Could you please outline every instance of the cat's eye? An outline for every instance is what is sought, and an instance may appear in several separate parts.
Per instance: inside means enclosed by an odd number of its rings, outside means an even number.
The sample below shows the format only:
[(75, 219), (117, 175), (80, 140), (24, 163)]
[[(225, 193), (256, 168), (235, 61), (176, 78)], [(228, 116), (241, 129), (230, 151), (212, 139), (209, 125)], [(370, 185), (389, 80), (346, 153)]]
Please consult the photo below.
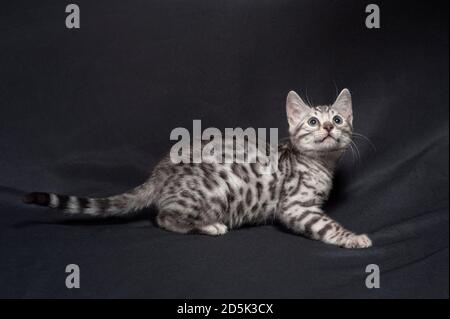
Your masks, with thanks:
[(343, 121), (342, 117), (341, 117), (338, 115), (337, 115), (333, 117), (333, 121), (335, 124), (339, 124), (338, 125), (343, 123)]
[(308, 122), (309, 125), (315, 127), (313, 126), (317, 126), (319, 124), (319, 120), (317, 118), (313, 117), (309, 119)]

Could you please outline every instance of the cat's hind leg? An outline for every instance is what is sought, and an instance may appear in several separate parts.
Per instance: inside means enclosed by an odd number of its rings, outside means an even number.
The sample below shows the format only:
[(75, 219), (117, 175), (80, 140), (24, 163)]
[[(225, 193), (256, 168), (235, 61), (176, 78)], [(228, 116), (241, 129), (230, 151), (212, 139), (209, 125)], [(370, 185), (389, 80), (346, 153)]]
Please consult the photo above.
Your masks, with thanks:
[(195, 227), (194, 222), (185, 218), (181, 218), (180, 214), (174, 211), (163, 210), (158, 213), (156, 220), (156, 224), (163, 229), (174, 232), (186, 234), (191, 232)]
[(172, 210), (163, 210), (158, 213), (156, 220), (158, 226), (169, 231), (186, 234), (191, 233), (203, 234), (207, 235), (216, 236), (227, 234), (228, 230), (227, 226), (223, 223), (211, 221), (207, 216), (203, 216), (199, 214), (186, 212), (187, 211), (180, 212)]

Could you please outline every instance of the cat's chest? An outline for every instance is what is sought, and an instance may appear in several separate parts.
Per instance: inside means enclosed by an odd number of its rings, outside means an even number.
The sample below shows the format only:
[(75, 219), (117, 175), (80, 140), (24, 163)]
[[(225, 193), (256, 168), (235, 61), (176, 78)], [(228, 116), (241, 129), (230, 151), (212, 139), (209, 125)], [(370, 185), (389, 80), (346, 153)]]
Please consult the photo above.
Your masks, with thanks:
[(320, 164), (313, 161), (304, 160), (302, 161), (296, 162), (292, 165), (292, 169), (290, 173), (291, 176), (287, 178), (285, 187), (287, 191), (283, 192), (289, 196), (294, 197), (302, 201), (309, 201), (313, 200), (319, 204), (323, 203), (328, 198), (332, 185), (332, 174), (327, 168)]

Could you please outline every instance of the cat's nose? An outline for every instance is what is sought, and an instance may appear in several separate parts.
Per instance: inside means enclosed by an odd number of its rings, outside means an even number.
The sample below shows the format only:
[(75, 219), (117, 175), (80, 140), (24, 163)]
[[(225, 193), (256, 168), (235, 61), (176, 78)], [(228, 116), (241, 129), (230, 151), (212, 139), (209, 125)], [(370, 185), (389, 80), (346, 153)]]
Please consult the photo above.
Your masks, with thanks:
[(323, 123), (323, 127), (326, 131), (331, 132), (329, 131), (333, 130), (334, 126), (333, 125), (331, 122), (327, 121), (328, 122)]

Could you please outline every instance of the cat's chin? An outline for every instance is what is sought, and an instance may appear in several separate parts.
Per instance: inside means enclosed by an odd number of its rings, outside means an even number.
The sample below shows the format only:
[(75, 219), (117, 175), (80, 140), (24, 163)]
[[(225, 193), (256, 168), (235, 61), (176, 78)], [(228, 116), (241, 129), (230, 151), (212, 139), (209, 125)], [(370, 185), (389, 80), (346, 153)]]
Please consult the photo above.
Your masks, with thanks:
[(308, 153), (325, 153), (329, 152), (330, 153), (338, 151), (340, 151), (344, 148), (346, 148), (341, 143), (333, 139), (329, 138), (328, 139), (314, 143), (315, 144), (306, 147), (302, 147), (300, 148), (303, 152)]
[(319, 150), (328, 150), (338, 148), (340, 143), (333, 137), (329, 136), (315, 143), (315, 147)]

